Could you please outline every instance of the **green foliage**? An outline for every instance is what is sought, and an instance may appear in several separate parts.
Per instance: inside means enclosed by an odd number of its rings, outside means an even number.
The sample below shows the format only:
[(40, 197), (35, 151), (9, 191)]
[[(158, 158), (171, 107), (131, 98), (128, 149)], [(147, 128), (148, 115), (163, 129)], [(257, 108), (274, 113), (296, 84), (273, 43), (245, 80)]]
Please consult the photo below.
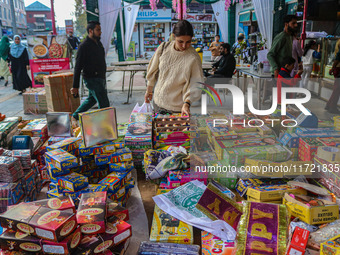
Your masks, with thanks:
[(79, 37), (80, 36), (85, 37), (86, 35), (87, 17), (85, 9), (84, 11), (82, 0), (75, 0), (75, 18), (76, 16), (75, 27)]

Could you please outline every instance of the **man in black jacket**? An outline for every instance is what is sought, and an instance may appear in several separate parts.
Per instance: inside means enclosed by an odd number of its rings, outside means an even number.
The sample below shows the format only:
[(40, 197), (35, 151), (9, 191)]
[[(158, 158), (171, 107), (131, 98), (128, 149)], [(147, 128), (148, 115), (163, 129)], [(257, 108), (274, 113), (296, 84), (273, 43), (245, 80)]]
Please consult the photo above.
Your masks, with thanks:
[(236, 61), (234, 57), (230, 52), (230, 48), (231, 48), (230, 44), (226, 43), (222, 43), (220, 47), (220, 52), (222, 57), (221, 57), (219, 61), (214, 64), (213, 65), (213, 71), (212, 76), (209, 77), (211, 78), (231, 78), (233, 75), (236, 65)]
[(75, 96), (79, 96), (79, 89), (80, 75), (82, 71), (85, 84), (89, 91), (89, 96), (72, 115), (77, 120), (79, 119), (78, 114), (87, 111), (97, 103), (100, 109), (103, 108), (109, 107), (109, 100), (107, 95), (106, 82), (106, 72), (105, 49), (100, 41), (101, 33), (101, 27), (99, 22), (95, 21), (89, 21), (87, 28), (88, 35), (86, 38), (80, 45), (77, 54), (74, 75), (73, 87), (70, 92)]

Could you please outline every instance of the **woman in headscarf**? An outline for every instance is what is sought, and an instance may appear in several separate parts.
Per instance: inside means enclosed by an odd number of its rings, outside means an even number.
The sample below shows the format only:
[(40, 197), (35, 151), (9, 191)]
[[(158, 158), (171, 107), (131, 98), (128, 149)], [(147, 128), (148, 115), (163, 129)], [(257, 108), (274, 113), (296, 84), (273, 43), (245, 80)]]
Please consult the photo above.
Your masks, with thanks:
[(21, 40), (20, 36), (16, 35), (15, 34), (14, 39), (15, 42), (11, 47), (9, 58), (11, 64), (11, 68), (13, 77), (13, 89), (20, 91), (19, 95), (26, 91), (26, 88), (31, 87), (32, 85), (31, 79), (29, 77), (27, 72), (30, 68), (29, 63), (29, 59), (27, 50), (25, 46), (21, 44)]
[(7, 36), (3, 36), (0, 42), (0, 76), (4, 77), (5, 81), (5, 86), (9, 85), (8, 84), (8, 78), (11, 74), (9, 69), (7, 59), (8, 61), (8, 57), (10, 50), (10, 45), (9, 40)]

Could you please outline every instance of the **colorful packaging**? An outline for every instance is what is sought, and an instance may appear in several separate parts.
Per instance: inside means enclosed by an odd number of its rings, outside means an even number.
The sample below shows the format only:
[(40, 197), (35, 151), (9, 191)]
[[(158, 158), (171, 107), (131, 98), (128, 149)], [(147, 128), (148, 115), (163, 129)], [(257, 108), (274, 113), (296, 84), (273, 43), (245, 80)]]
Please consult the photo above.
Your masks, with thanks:
[[(111, 162), (111, 163), (115, 163), (118, 161), (113, 161), (114, 158), (115, 160), (115, 157), (119, 157), (122, 162), (130, 161), (133, 160), (132, 154), (129, 148), (122, 148), (124, 149), (119, 149), (114, 153), (111, 155), (113, 156)], [(119, 160), (118, 162), (120, 162)]]
[(300, 138), (299, 143), (299, 160), (304, 161), (312, 161), (317, 152), (318, 147), (323, 146), (323, 144), (316, 139), (318, 138)]
[(206, 189), (197, 204), (196, 207), (211, 219), (214, 220), (223, 220), (236, 230), (237, 226), (242, 214), (242, 210), (241, 206), (230, 198), (219, 189), (213, 184), (209, 183)]
[(33, 235), (43, 239), (48, 240), (60, 242), (74, 230), (77, 226), (75, 214), (65, 211), (54, 210), (44, 207), (37, 206), (32, 204), (22, 203), (12, 208), (1, 215), (0, 214), (1, 225), (6, 228), (11, 229), (15, 231), (21, 231), (25, 233)]
[(77, 215), (77, 221), (80, 226), (82, 233), (87, 234), (93, 234), (104, 233), (105, 231), (106, 210), (106, 206), (107, 192), (95, 192), (93, 193), (88, 193), (82, 194), (79, 205)]
[(299, 195), (306, 195), (307, 193), (308, 192), (304, 189), (300, 188), (294, 188), (288, 185), (283, 184), (281, 185), (270, 185), (255, 187), (249, 187), (247, 191), (247, 196), (264, 202), (268, 201), (272, 201), (279, 200), (283, 198), (285, 193), (288, 192)]
[(76, 173), (71, 173), (71, 174), (63, 176), (60, 176), (56, 178), (59, 186), (63, 188), (73, 192), (78, 191), (88, 186), (88, 178), (80, 174)]
[(54, 198), (58, 198), (63, 197), (63, 194), (59, 194), (57, 188), (53, 189), (52, 189), (47, 192), (47, 198), (49, 199)]
[(32, 253), (37, 253), (42, 251), (41, 243), (41, 239), (39, 239), (26, 233), (13, 231), (14, 230), (9, 229), (2, 234), (0, 236), (0, 250), (18, 251)]
[(62, 141), (65, 140), (65, 137), (57, 137), (53, 136), (48, 139), (48, 143), (49, 147), (51, 145)]
[(118, 203), (112, 202), (108, 202), (107, 205), (107, 217), (110, 218), (108, 217), (114, 216), (118, 218), (119, 220), (124, 221), (128, 221), (129, 219), (129, 214), (128, 209), (122, 207), (117, 204)]
[(77, 227), (76, 231), (64, 239), (64, 240), (60, 242), (56, 242), (44, 240), (42, 242), (43, 253), (47, 254), (69, 255), (77, 248), (80, 243), (82, 239), (82, 235), (79, 227), (78, 229)]
[(293, 133), (292, 134), (288, 133), (285, 133), (280, 140), (280, 141), (283, 145), (288, 147), (289, 148), (299, 148), (299, 138), (300, 138), (297, 134)]
[(338, 235), (323, 243), (321, 243), (320, 254), (323, 255), (339, 255), (340, 253), (340, 249), (339, 245), (340, 239), (340, 235)]
[(33, 204), (38, 206), (42, 206), (50, 209), (57, 210), (61, 210), (61, 211), (70, 209), (73, 210), (74, 213), (76, 213), (76, 209), (72, 199), (68, 196), (62, 196), (62, 197), (47, 199), (32, 202), (29, 204)]
[(232, 255), (235, 249), (235, 245), (233, 241), (227, 242), (224, 241), (208, 232), (204, 231), (201, 232), (202, 248), (202, 255), (218, 255), (216, 254), (223, 255)]
[(62, 171), (68, 169), (78, 166), (77, 158), (71, 154), (65, 151), (60, 149), (55, 149), (57, 150), (50, 151), (45, 153), (45, 158), (47, 163), (51, 163), (54, 167)]
[(236, 250), (236, 255), (247, 254), (263, 254), (263, 252), (274, 255), (284, 255), (286, 251), (288, 215), (285, 205), (280, 205), (264, 203), (248, 202), (244, 202), (243, 207), (243, 214), (240, 221), (238, 229), (238, 234), (236, 238), (237, 243)]
[(324, 146), (339, 147), (340, 147), (340, 139), (338, 136), (337, 138), (333, 137), (325, 137), (323, 138), (317, 138), (317, 140), (321, 142)]
[(122, 179), (118, 178), (117, 176), (113, 175), (111, 175), (115, 173), (113, 172), (110, 174), (100, 181), (99, 180), (99, 184), (108, 186), (112, 193), (113, 191), (113, 193), (117, 192), (122, 185)]
[(301, 227), (295, 227), (295, 229), (290, 243), (287, 250), (287, 255), (297, 255), (295, 254), (303, 255), (305, 254), (305, 250), (307, 245), (310, 232), (308, 230), (300, 228)]
[(79, 155), (82, 157), (87, 156), (100, 155), (102, 152), (101, 147), (102, 149), (102, 145), (96, 145), (89, 147), (84, 147), (84, 145), (81, 145), (79, 148)]
[(133, 169), (134, 167), (133, 161), (127, 161), (125, 162), (115, 163), (111, 163), (109, 164), (109, 168), (111, 172), (123, 172), (128, 171)]
[(112, 246), (115, 246), (125, 241), (132, 236), (132, 234), (131, 225), (123, 221), (112, 222), (109, 219), (106, 225), (106, 229), (105, 234), (101, 234), (104, 240), (112, 240)]
[(78, 149), (83, 139), (75, 137), (69, 137), (71, 138), (67, 138), (61, 141), (48, 146), (46, 147), (47, 151), (51, 151), (57, 149), (61, 149), (65, 151), (70, 152), (76, 149)]
[(318, 224), (322, 224), (332, 222), (339, 219), (339, 207), (336, 203), (326, 200), (321, 200), (324, 205), (316, 206), (310, 206), (306, 204), (295, 199), (287, 193), (286, 193), (284, 197), (283, 203), (287, 206), (288, 211), (290, 212), (292, 216), (297, 217), (302, 221), (312, 225)]
[[(111, 154), (102, 154), (100, 155), (95, 155), (95, 164), (98, 166), (105, 165), (110, 163), (111, 159), (114, 156)], [(121, 160), (117, 161), (120, 162), (120, 161)]]

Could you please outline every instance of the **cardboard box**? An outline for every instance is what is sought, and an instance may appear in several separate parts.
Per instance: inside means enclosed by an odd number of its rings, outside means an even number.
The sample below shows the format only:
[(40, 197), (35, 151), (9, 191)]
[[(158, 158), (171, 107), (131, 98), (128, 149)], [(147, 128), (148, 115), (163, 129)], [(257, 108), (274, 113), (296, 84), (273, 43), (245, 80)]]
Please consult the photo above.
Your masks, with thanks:
[(111, 163), (109, 164), (109, 168), (111, 172), (123, 172), (128, 171), (133, 169), (134, 167), (133, 161), (125, 161), (127, 162), (115, 163)]
[(33, 205), (41, 206), (55, 210), (59, 210), (64, 211), (62, 210), (67, 210), (71, 209), (74, 213), (76, 213), (76, 209), (72, 199), (68, 196), (61, 196), (63, 197), (47, 199), (32, 202), (29, 204), (35, 204)]
[(107, 205), (107, 217), (115, 216), (116, 217), (120, 220), (123, 221), (128, 221), (129, 219), (129, 214), (128, 209), (122, 207), (117, 204), (118, 203), (112, 202), (108, 202)]
[(45, 158), (46, 162), (51, 164), (56, 168), (62, 171), (65, 170), (78, 166), (77, 158), (71, 154), (65, 151), (60, 149), (55, 149), (57, 150), (50, 151), (45, 153)]
[(292, 216), (297, 217), (302, 221), (312, 225), (318, 224), (322, 224), (332, 222), (339, 218), (339, 206), (335, 203), (325, 200), (319, 200), (323, 201), (324, 205), (320, 206), (309, 206), (297, 200), (290, 196), (287, 192), (284, 197), (283, 202), (287, 207), (288, 211), (290, 212)]
[(287, 255), (297, 255), (295, 254), (303, 255), (305, 254), (305, 250), (307, 245), (310, 232), (307, 230), (303, 229), (299, 227), (296, 227), (293, 234), (292, 238), (287, 250)]
[(223, 255), (232, 255), (234, 251), (236, 251), (235, 245), (233, 241), (228, 242), (224, 241), (210, 233), (205, 231), (201, 231), (202, 249), (202, 255), (212, 255), (216, 254)]
[(71, 137), (69, 138), (63, 139), (63, 140), (53, 144), (46, 147), (47, 151), (53, 151), (51, 150), (61, 149), (68, 152), (72, 152), (73, 150), (78, 149), (83, 139), (75, 137)]
[(70, 173), (72, 174), (57, 177), (57, 181), (59, 186), (63, 188), (72, 192), (78, 191), (87, 187), (88, 185), (88, 178), (80, 174), (76, 173)]
[(105, 231), (106, 210), (106, 206), (107, 192), (100, 192), (88, 193), (82, 194), (79, 205), (77, 215), (77, 221), (80, 226), (82, 233), (87, 234), (95, 234), (104, 233)]
[(283, 198), (286, 192), (288, 192), (299, 195), (306, 195), (307, 193), (308, 192), (304, 189), (300, 188), (292, 188), (292, 187), (288, 185), (283, 184), (281, 185), (270, 185), (255, 187), (249, 187), (247, 191), (247, 196), (249, 196), (253, 198), (264, 202), (268, 201), (272, 201), (279, 200)]
[(23, 93), (24, 113), (27, 114), (44, 114), (48, 112), (48, 110), (46, 98), (46, 94), (45, 89), (41, 88), (35, 88)]
[(340, 240), (340, 235), (339, 235), (335, 237), (334, 237), (327, 241), (323, 243), (321, 243), (320, 252), (321, 255), (339, 255), (340, 253), (340, 248), (339, 244)]
[(56, 242), (44, 240), (43, 239), (42, 244), (43, 252), (46, 254), (51, 254), (70, 255), (77, 248), (81, 241), (82, 237), (82, 235), (79, 227), (78, 227), (75, 232), (70, 235), (62, 241), (60, 242)]
[(73, 85), (73, 73), (64, 73), (60, 74), (55, 74), (44, 76), (44, 81), (48, 111), (55, 112), (74, 112), (79, 107), (80, 103), (80, 98), (74, 98), (70, 91)]
[(317, 152), (317, 148), (321, 146), (323, 146), (323, 144), (315, 138), (300, 138), (299, 143), (299, 160), (304, 161), (312, 161)]
[(42, 251), (41, 243), (41, 239), (35, 237), (23, 232), (15, 231), (14, 231), (10, 229), (1, 234), (0, 237), (0, 249), (4, 250), (17, 251), (33, 253)]
[(67, 236), (74, 231), (75, 228), (77, 227), (76, 216), (73, 212), (65, 211), (53, 210), (48, 208), (37, 206), (32, 204), (22, 203), (17, 206), (12, 208), (4, 213), (0, 216), (1, 224), (5, 228), (14, 230), (15, 231), (21, 231), (28, 234), (31, 234), (42, 239), (60, 242)]

